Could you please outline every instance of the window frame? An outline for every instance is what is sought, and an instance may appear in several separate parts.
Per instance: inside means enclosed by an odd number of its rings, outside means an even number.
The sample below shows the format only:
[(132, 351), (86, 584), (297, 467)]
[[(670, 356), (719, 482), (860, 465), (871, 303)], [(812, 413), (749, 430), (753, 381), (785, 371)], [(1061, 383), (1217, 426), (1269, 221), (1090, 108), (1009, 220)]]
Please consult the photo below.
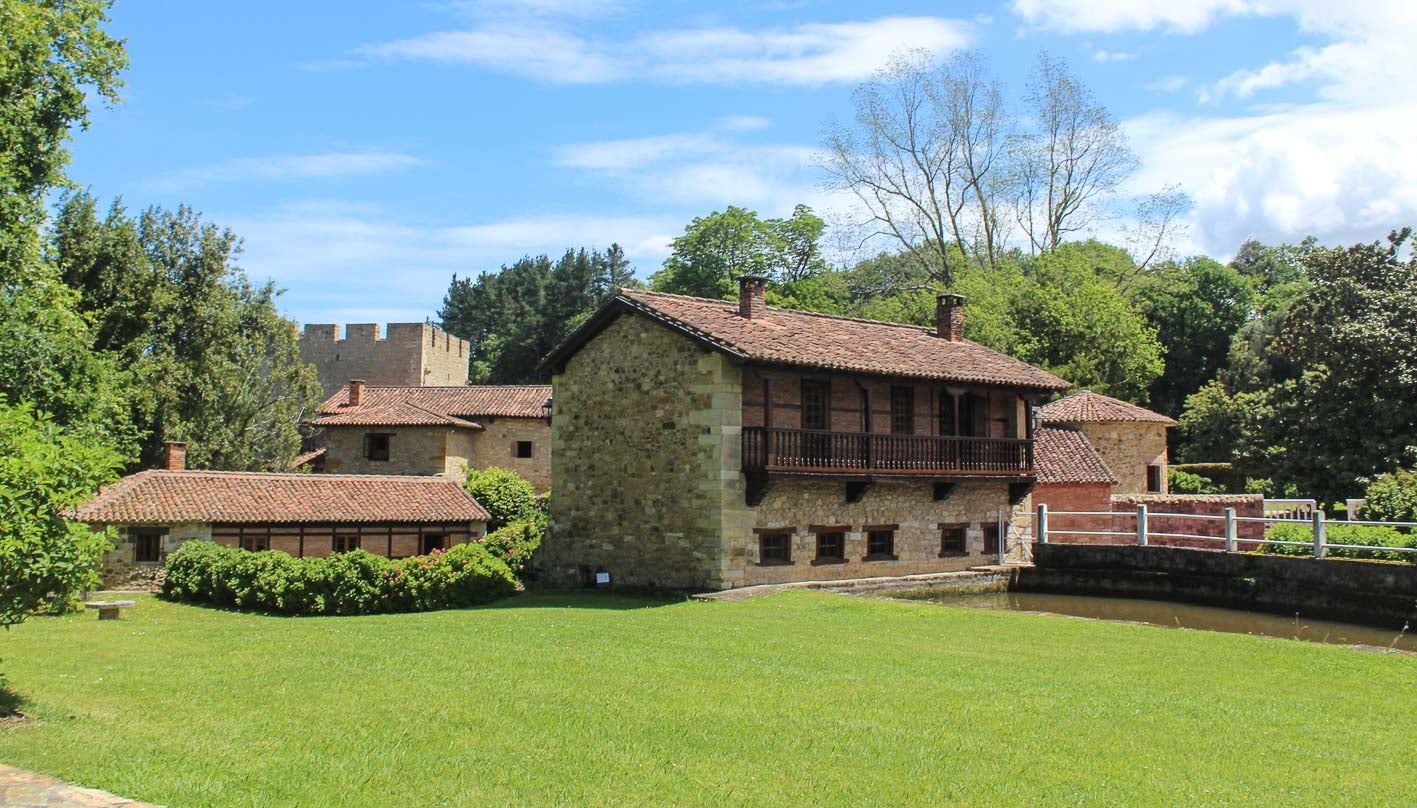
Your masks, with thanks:
[(1162, 482), (1164, 478), (1163, 467), (1159, 464), (1148, 464), (1146, 467), (1146, 477), (1145, 481), (1146, 493), (1162, 493)]
[(984, 555), (998, 555), (1001, 538), (999, 527), (996, 523), (981, 523), (982, 543), (981, 553)]
[[(448, 538), (446, 534), (442, 533), (424, 533), (419, 536), (419, 555), (429, 555), (435, 550), (448, 550)], [(436, 546), (430, 546), (431, 542), (436, 539), (438, 543)]]
[[(831, 426), (830, 397), (830, 380), (803, 378), (800, 382), (799, 402), (800, 406), (800, 427), (804, 430), (829, 431)], [(820, 395), (820, 401), (809, 401), (809, 390), (813, 390), (813, 396)], [(821, 425), (809, 425), (809, 417)]]
[[(899, 558), (896, 546), (896, 534), (899, 528), (899, 524), (889, 525), (868, 525), (863, 528), (863, 537), (865, 541), (865, 554), (861, 560), (865, 561), (893, 561)], [(886, 553), (873, 551), (873, 543), (878, 542), (879, 537), (884, 534), (888, 544)]]
[[(757, 531), (758, 547), (758, 566), (793, 566), (792, 555), (792, 548), (794, 531), (785, 529), (766, 529)], [(765, 554), (770, 540), (774, 542), (781, 541), (782, 558), (770, 558)]]
[[(160, 563), (162, 559), (164, 539), (168, 532), (167, 528), (149, 527), (128, 528), (128, 537), (133, 546), (134, 563)], [(151, 542), (148, 549), (152, 549), (151, 557), (145, 557), (146, 553), (142, 552), (145, 544)]]
[(514, 442), (512, 449), (512, 454), (515, 459), (533, 459), (534, 448), (533, 441), (529, 440), (518, 440)]
[[(391, 458), (392, 433), (364, 433), (364, 460), (371, 462), (389, 462)], [(382, 457), (376, 457), (375, 446), (376, 440), (382, 440)]]
[(916, 392), (914, 387), (903, 385), (891, 385), (890, 390), (890, 422), (891, 434), (900, 435), (915, 435), (915, 404)]
[[(846, 535), (849, 531), (849, 526), (841, 525), (812, 525), (811, 530), (815, 538), (815, 554), (812, 565), (831, 565), (847, 563), (846, 550), (847, 544)], [(837, 537), (839, 553), (838, 555), (822, 555), (823, 537)]]
[(345, 553), (350, 552), (354, 550), (361, 549), (361, 536), (358, 534), (336, 534), (332, 536), (332, 554)]
[[(949, 558), (968, 556), (968, 523), (942, 523), (937, 526), (940, 531), (940, 545), (939, 558)], [(953, 549), (946, 543), (950, 533), (958, 531), (958, 549)]]
[(239, 536), (238, 543), (239, 548), (251, 552), (261, 552), (270, 550), (270, 537), (269, 533), (248, 533), (244, 532)]

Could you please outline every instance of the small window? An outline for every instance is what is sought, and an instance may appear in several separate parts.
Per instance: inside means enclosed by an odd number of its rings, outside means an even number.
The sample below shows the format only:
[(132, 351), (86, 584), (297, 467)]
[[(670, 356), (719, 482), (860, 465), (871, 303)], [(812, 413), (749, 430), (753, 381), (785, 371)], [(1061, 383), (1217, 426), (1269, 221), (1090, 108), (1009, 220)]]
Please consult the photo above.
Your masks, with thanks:
[(390, 434), (385, 434), (372, 433), (365, 436), (365, 456), (368, 461), (388, 461), (390, 457)]
[(864, 560), (892, 560), (896, 558), (894, 551), (894, 530), (886, 529), (867, 530), (867, 553)]
[(986, 554), (997, 554), (999, 550), (1000, 533), (997, 524), (988, 524), (983, 526), (983, 548), (982, 552)]
[(943, 389), (939, 397), (940, 406), (939, 417), (939, 435), (944, 436), (956, 436), (958, 429), (956, 414), (956, 397)]
[(805, 430), (827, 430), (829, 421), (828, 412), (829, 387), (828, 382), (816, 380), (805, 380), (801, 381), (801, 428)]
[(1147, 467), (1146, 490), (1150, 493), (1159, 493), (1162, 489), (1162, 467), (1159, 465), (1150, 465)]
[(533, 450), (532, 441), (516, 441), (514, 449), (516, 458), (523, 459), (528, 459), (533, 457)]
[(360, 537), (357, 535), (335, 535), (333, 538), (333, 545), (332, 550), (336, 553), (343, 553), (355, 550), (361, 547)]
[(816, 554), (815, 561), (819, 563), (839, 563), (845, 561), (845, 533), (837, 531), (821, 532), (816, 534)]
[(422, 538), (420, 555), (425, 555), (429, 554), (436, 550), (440, 550), (445, 549), (445, 537), (441, 534), (425, 534)]
[(760, 565), (784, 565), (791, 564), (791, 533), (765, 533), (760, 536)]
[(134, 546), (134, 561), (140, 563), (150, 563), (160, 561), (162, 548), (162, 540), (166, 530), (154, 528), (139, 528), (128, 531)]
[(915, 392), (912, 387), (904, 386), (891, 386), (891, 431), (895, 434), (914, 434), (914, 404)]
[(243, 534), (240, 539), (240, 547), (245, 550), (252, 551), (268, 551), (270, 547), (269, 535), (247, 534)]
[(967, 553), (966, 536), (966, 526), (962, 524), (941, 526), (941, 544), (940, 557), (963, 555)]

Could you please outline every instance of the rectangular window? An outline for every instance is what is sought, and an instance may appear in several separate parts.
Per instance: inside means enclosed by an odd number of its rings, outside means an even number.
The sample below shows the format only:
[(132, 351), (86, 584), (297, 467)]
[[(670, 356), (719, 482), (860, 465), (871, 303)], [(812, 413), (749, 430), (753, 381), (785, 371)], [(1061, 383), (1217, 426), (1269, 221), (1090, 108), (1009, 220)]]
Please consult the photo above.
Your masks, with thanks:
[(966, 526), (962, 524), (941, 525), (941, 544), (940, 557), (963, 555), (967, 553), (966, 534)]
[(240, 547), (245, 550), (252, 551), (268, 551), (270, 548), (270, 540), (268, 535), (260, 534), (242, 534), (240, 541)]
[(533, 457), (533, 452), (532, 441), (517, 441), (515, 445), (515, 457), (521, 459), (528, 459)]
[(357, 535), (335, 535), (333, 538), (333, 552), (338, 553), (342, 553), (352, 551), (360, 548), (360, 537)]
[(998, 525), (992, 523), (983, 526), (983, 548), (982, 552), (985, 554), (997, 554), (999, 550), (1000, 537)]
[(940, 395), (939, 432), (940, 436), (953, 436), (957, 435), (956, 416), (956, 398), (948, 392), (941, 390)]
[(867, 533), (867, 552), (864, 560), (892, 560), (896, 558), (894, 551), (894, 529), (869, 529)]
[(816, 533), (816, 553), (815, 562), (820, 563), (841, 563), (845, 561), (845, 533), (838, 531), (829, 531)]
[(368, 461), (388, 461), (390, 457), (390, 434), (369, 433), (365, 435), (365, 456)]
[(791, 534), (786, 532), (766, 533), (760, 535), (760, 557), (759, 564), (764, 565), (786, 565), (791, 564)]
[(1159, 493), (1162, 489), (1162, 467), (1159, 465), (1151, 465), (1147, 466), (1146, 489), (1148, 493)]
[(426, 555), (436, 550), (440, 550), (445, 549), (445, 537), (441, 534), (425, 534), (422, 538), (420, 555)]
[(134, 545), (134, 561), (140, 563), (158, 562), (161, 558), (162, 540), (167, 531), (163, 529), (153, 528), (138, 528), (128, 530)]
[(972, 437), (977, 435), (976, 420), (977, 405), (978, 399), (975, 395), (966, 393), (959, 398), (959, 435), (966, 437)]
[(915, 392), (912, 387), (904, 386), (891, 386), (891, 431), (895, 434), (914, 434), (914, 414)]
[(828, 430), (828, 404), (829, 388), (827, 382), (818, 380), (805, 380), (801, 381), (801, 428), (809, 430)]

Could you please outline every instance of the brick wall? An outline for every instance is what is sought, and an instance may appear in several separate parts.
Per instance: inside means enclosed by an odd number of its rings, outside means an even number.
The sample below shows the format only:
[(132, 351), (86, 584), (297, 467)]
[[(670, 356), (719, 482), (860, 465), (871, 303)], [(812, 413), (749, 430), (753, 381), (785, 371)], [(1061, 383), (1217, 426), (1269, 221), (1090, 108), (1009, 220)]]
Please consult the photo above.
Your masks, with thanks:
[(469, 360), (469, 344), (429, 324), (421, 323), (391, 323), (382, 335), (379, 324), (348, 324), (343, 340), (338, 337), (339, 326), (330, 324), (310, 324), (305, 326), (300, 338), (300, 355), (302, 360), (315, 366), (325, 397), (330, 396), (351, 379), (362, 379), (372, 386), (459, 386), (467, 383)]
[[(1238, 517), (1263, 517), (1263, 495), (1134, 495), (1114, 495), (1111, 499), (1112, 511), (1128, 515), (1114, 517), (1112, 530), (1136, 532), (1136, 507), (1140, 504), (1148, 505), (1148, 534), (1186, 534), (1224, 538), (1224, 521), (1220, 519), (1197, 519), (1154, 517), (1150, 513), (1191, 514), (1210, 516), (1223, 516), (1226, 508), (1234, 508)], [(1222, 549), (1224, 544), (1216, 541), (1148, 535), (1148, 543), (1159, 546), (1192, 547), (1204, 549)], [(1237, 536), (1242, 539), (1263, 539), (1264, 523), (1237, 521)], [(1258, 545), (1241, 541), (1236, 547), (1245, 552), (1258, 549)]]
[(1111, 530), (1109, 517), (1055, 516), (1053, 512), (1112, 512), (1112, 486), (1104, 483), (1038, 484), (1032, 492), (1033, 507), (1046, 503), (1050, 512), (1049, 521), (1050, 541), (1083, 544), (1109, 544), (1118, 541), (1114, 537), (1067, 534), (1067, 529), (1092, 531)]

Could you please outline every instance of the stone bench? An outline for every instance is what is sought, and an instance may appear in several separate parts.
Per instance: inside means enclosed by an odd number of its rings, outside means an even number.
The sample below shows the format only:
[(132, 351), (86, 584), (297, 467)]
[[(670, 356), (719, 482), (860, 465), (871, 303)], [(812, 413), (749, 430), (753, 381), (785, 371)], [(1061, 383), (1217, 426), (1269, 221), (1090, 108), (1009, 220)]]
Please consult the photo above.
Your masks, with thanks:
[(127, 600), (120, 601), (93, 601), (84, 603), (86, 608), (98, 610), (98, 620), (115, 620), (120, 619), (120, 609), (135, 607), (135, 601)]

